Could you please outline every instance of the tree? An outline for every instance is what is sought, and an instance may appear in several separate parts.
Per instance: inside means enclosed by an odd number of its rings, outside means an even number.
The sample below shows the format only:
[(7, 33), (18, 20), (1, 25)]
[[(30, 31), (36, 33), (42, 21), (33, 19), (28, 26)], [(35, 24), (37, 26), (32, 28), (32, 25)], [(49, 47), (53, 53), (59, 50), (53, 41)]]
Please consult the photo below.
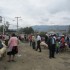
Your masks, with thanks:
[(27, 27), (25, 28), (21, 28), (20, 27), (19, 32), (23, 33), (28, 34), (34, 33), (34, 31), (32, 27)]
[(27, 27), (23, 29), (23, 31), (25, 34), (29, 34), (34, 33), (34, 29), (33, 31), (32, 27)]
[(23, 28), (20, 28), (18, 32), (21, 33), (23, 33)]
[(41, 37), (45, 37), (46, 32), (40, 32), (40, 35)]
[(9, 26), (9, 22), (7, 20), (5, 26), (5, 31), (8, 31)]
[(70, 26), (69, 24), (68, 33), (70, 33)]
[(2, 25), (1, 24), (0, 29), (1, 34), (3, 32), (3, 28), (4, 28), (4, 32), (8, 32), (9, 24), (8, 20), (5, 24), (6, 25)]
[(3, 32), (3, 25), (1, 25), (0, 28), (0, 32)]

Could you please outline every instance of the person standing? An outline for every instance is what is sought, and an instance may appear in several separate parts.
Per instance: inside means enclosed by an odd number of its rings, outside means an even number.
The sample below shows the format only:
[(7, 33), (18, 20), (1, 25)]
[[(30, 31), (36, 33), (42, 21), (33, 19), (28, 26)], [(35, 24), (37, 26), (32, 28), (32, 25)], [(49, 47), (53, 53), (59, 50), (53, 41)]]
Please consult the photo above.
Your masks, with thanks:
[(46, 34), (45, 37), (45, 42), (47, 45), (48, 39), (48, 34)]
[(30, 34), (29, 37), (30, 46), (32, 46), (32, 34)]
[(37, 45), (36, 52), (39, 48), (39, 52), (41, 52), (41, 48), (40, 44), (41, 42), (41, 38), (39, 34), (38, 33), (37, 40)]
[(8, 50), (7, 54), (9, 57), (8, 62), (12, 61), (16, 61), (13, 59), (15, 58), (15, 54), (19, 53), (18, 52), (18, 47), (19, 41), (15, 34), (13, 33), (11, 38), (10, 39), (8, 43)]
[(35, 40), (36, 42), (35, 37), (33, 34), (32, 39), (32, 48), (35, 49), (36, 47), (35, 48), (36, 44)]
[(52, 36), (54, 35), (51, 35), (48, 40), (49, 52), (49, 58), (56, 58), (54, 57), (55, 51), (56, 41), (54, 37)]
[(4, 48), (3, 47), (2, 42), (2, 36), (0, 36), (0, 49)]
[(10, 35), (5, 35), (5, 45), (8, 46), (9, 36)]
[(65, 47), (65, 36), (63, 34), (60, 41), (61, 43), (60, 50), (63, 51)]

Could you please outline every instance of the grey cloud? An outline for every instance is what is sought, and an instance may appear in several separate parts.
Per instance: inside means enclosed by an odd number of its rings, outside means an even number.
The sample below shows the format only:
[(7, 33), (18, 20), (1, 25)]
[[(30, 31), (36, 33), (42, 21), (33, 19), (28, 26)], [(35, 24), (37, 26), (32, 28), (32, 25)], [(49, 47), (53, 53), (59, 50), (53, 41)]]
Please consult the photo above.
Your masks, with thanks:
[[(62, 16), (64, 15), (61, 15), (63, 10), (65, 15), (66, 12), (70, 12), (70, 0), (17, 0), (19, 1), (15, 0), (10, 0), (12, 1), (5, 0), (4, 3), (4, 5), (1, 5), (4, 7), (0, 8), (0, 10), (3, 10), (1, 11), (0, 12), (0, 13), (4, 15), (4, 16), (8, 16), (11, 17), (12, 16), (13, 17), (18, 16), (22, 16), (24, 19), (24, 23), (27, 25), (33, 24), (34, 26), (35, 22), (37, 24), (49, 24), (53, 23), (56, 24), (54, 23), (58, 24), (60, 24), (55, 22), (55, 21), (59, 21), (64, 20), (62, 21), (66, 20), (66, 21), (70, 19), (65, 17), (68, 17), (66, 16), (62, 17), (62, 18), (59, 16), (59, 11), (61, 13), (60, 15)], [(65, 24), (63, 21), (62, 25), (64, 23)]]
[(50, 5), (52, 6), (48, 7), (48, 10), (49, 12), (54, 14), (61, 11), (70, 11), (70, 0), (56, 0)]
[(69, 20), (70, 22), (70, 17), (63, 17), (64, 20)]

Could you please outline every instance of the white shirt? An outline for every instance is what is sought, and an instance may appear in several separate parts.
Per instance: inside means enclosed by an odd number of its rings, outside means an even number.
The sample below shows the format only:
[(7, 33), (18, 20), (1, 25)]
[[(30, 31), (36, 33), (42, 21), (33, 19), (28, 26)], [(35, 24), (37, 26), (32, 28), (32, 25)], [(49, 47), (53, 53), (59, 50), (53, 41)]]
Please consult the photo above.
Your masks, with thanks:
[(37, 41), (41, 40), (41, 38), (38, 34), (37, 39)]
[(55, 44), (55, 38), (53, 36), (52, 40), (52, 44)]

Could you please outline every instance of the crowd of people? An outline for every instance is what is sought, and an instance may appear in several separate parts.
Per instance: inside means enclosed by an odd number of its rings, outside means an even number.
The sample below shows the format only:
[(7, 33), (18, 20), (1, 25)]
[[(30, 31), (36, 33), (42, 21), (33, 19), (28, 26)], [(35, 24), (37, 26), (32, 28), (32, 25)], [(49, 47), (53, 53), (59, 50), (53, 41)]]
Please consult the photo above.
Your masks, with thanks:
[(31, 47), (37, 51), (39, 48), (39, 52), (43, 51), (41, 49), (41, 45), (39, 44), (43, 41), (48, 45), (49, 53), (49, 58), (55, 58), (55, 56), (54, 56), (56, 52), (58, 54), (60, 52), (66, 51), (66, 49), (70, 48), (70, 37), (68, 35), (64, 35), (58, 36), (55, 34), (47, 34), (43, 37), (40, 36), (40, 34), (37, 34), (37, 36), (31, 34), (29, 38), (30, 44), (30, 46), (33, 46)]
[[(39, 52), (43, 52), (42, 51), (41, 45), (40, 45), (42, 41), (47, 45), (49, 46), (47, 47), (49, 51), (49, 58), (55, 58), (55, 53), (59, 54), (57, 53), (64, 51), (68, 48), (70, 48), (70, 37), (67, 35), (58, 36), (55, 34), (47, 34), (43, 37), (41, 37), (39, 33), (37, 35), (31, 34), (26, 38), (26, 36), (24, 37), (26, 42), (27, 38), (30, 44), (31, 47), (32, 45), (32, 48), (36, 51), (40, 50), (39, 51)], [(19, 36), (17, 36), (13, 33), (11, 36), (7, 35), (0, 35), (0, 49), (2, 49), (4, 47), (2, 43), (2, 42), (5, 43), (5, 44), (7, 47), (8, 62), (13, 61), (15, 61), (15, 54), (19, 53), (18, 52), (18, 48), (19, 40), (23, 41), (21, 40), (23, 39)], [(45, 46), (45, 45), (44, 44), (44, 46)]]

